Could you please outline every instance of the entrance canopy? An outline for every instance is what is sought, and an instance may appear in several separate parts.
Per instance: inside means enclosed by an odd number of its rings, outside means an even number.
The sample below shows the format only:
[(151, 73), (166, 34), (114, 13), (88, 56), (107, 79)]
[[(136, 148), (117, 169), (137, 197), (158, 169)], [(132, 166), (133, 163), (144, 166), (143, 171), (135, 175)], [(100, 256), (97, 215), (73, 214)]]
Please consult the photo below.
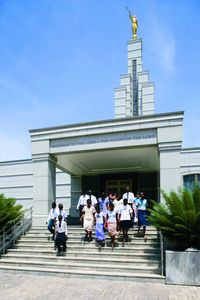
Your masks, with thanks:
[(43, 154), (49, 154), (55, 159), (57, 167), (72, 175), (86, 175), (112, 173), (159, 171), (160, 167), (160, 156), (159, 158), (160, 149), (170, 149), (170, 151), (181, 147), (182, 139), (182, 128), (183, 112), (175, 112), (177, 113), (159, 114), (128, 118), (94, 122), (48, 128), (32, 130), (30, 131), (31, 135), (32, 149), (33, 159)]
[(108, 173), (138, 172), (143, 171), (159, 171), (159, 157), (157, 147), (153, 146), (144, 146), (146, 147), (129, 148), (107, 149), (99, 151), (88, 151), (82, 152), (66, 153), (56, 154), (57, 161), (58, 165), (65, 169), (68, 173), (72, 174), (81, 175), (92, 175)]

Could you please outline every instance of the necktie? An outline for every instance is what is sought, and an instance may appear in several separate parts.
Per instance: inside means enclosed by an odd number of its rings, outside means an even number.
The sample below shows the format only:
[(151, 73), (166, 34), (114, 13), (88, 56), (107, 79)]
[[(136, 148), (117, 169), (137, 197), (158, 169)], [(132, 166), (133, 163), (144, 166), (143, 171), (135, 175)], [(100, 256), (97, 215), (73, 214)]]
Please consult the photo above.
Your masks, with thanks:
[(127, 201), (129, 198), (129, 192), (127, 192)]

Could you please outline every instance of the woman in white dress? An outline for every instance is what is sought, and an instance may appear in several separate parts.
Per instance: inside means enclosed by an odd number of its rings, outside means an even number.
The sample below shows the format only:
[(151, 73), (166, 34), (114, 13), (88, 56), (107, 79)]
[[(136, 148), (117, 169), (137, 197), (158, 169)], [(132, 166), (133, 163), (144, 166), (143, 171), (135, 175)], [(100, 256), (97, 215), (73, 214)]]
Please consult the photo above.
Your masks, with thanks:
[(114, 208), (114, 204), (113, 203), (109, 203), (109, 210), (107, 212), (106, 218), (108, 231), (109, 235), (111, 238), (112, 249), (114, 249), (115, 239), (118, 234), (119, 234), (117, 230), (117, 212)]
[(92, 207), (92, 203), (90, 199), (87, 200), (87, 205), (84, 206), (82, 212), (83, 213), (80, 220), (81, 220), (81, 223), (83, 218), (83, 226), (86, 232), (84, 240), (89, 242), (92, 241), (92, 231), (94, 223), (94, 215), (96, 211), (94, 207), (93, 205)]

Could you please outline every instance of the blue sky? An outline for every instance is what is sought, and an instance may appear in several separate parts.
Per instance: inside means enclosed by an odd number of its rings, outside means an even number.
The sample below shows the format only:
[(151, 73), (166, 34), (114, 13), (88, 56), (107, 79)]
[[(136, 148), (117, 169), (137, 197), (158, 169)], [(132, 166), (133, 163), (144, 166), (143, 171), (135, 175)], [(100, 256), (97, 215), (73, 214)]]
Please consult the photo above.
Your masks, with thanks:
[(31, 158), (29, 129), (68, 124), (80, 122), (109, 119), (114, 117), (114, 88), (119, 86), (119, 75), (127, 73), (127, 42), (131, 37), (131, 25), (126, 8), (126, 4), (133, 13), (137, 15), (139, 23), (138, 34), (143, 40), (143, 68), (150, 71), (150, 80), (155, 83), (155, 109), (156, 113), (179, 111), (185, 110), (184, 125), (183, 147), (191, 147), (200, 146), (199, 134), (200, 122), (200, 97), (199, 93), (200, 77), (200, 0), (134, 0), (0, 0), (0, 99), (1, 107), (0, 130), (0, 161)]

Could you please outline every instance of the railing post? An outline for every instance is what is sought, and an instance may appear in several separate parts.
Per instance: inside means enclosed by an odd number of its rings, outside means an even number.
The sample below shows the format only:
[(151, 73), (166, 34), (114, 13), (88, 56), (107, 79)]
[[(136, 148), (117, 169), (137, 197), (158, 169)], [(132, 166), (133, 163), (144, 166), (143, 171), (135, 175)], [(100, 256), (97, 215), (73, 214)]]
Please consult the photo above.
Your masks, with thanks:
[(25, 221), (23, 217), (22, 222), (22, 234), (24, 237), (25, 231), (24, 226), (25, 228), (24, 224), (25, 222), (23, 221)]
[(163, 241), (163, 237), (161, 231), (160, 234), (160, 241), (161, 255), (161, 276), (164, 276), (164, 252)]
[(3, 248), (2, 251), (4, 255), (5, 253), (5, 228), (3, 228), (3, 241), (2, 239), (3, 244)]
[(16, 233), (16, 224), (14, 220), (13, 233), (13, 244), (15, 247)]
[(32, 227), (32, 219), (33, 211), (33, 207), (31, 207), (31, 218), (30, 227)]

